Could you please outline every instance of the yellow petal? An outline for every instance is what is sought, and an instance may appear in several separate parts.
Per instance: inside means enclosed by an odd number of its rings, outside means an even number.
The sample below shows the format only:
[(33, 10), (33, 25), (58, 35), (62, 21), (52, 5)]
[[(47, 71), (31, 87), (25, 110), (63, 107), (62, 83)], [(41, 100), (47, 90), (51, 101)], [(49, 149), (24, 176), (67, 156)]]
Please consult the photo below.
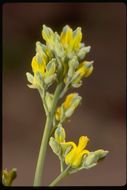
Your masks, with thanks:
[(75, 155), (75, 159), (73, 161), (71, 165), (73, 168), (76, 168), (80, 166), (82, 162), (83, 155), (85, 154), (89, 154), (89, 151), (87, 150), (85, 150), (83, 151), (79, 153), (78, 154), (78, 150)]
[(71, 165), (72, 166), (75, 159), (76, 153), (76, 148), (74, 148), (66, 155), (65, 159), (65, 163), (68, 165)]
[(45, 73), (46, 66), (46, 62), (45, 58), (43, 59), (44, 58), (40, 58), (42, 59), (40, 63), (39, 61), (38, 63), (37, 58), (35, 55), (32, 60), (31, 67), (32, 65), (32, 69), (34, 73), (39, 72), (43, 74)]
[(63, 144), (72, 146), (74, 149), (77, 147), (75, 143), (70, 141), (71, 142), (65, 142), (61, 144)]
[(73, 40), (71, 46), (76, 50), (80, 48), (80, 44), (82, 39), (82, 34), (81, 29), (79, 26), (73, 33)]
[(81, 78), (82, 77), (83, 77), (85, 73), (86, 68), (85, 70), (84, 65), (81, 66), (83, 67), (80, 67), (77, 71), (78, 74), (79, 72)]
[(42, 62), (42, 64), (39, 64), (38, 68), (40, 69), (38, 71), (42, 74), (46, 73), (45, 72), (46, 66), (45, 62)]
[(77, 97), (77, 93), (71, 93), (71, 94), (67, 96), (65, 101), (64, 104), (64, 108), (66, 109), (70, 107), (73, 99), (76, 95)]
[(72, 34), (73, 34), (72, 30), (67, 24), (63, 29), (63, 30), (60, 36), (60, 40), (63, 45), (66, 45), (71, 42), (72, 38)]
[(31, 64), (33, 72), (36, 73), (38, 70), (38, 64), (36, 60), (36, 56), (34, 56), (32, 60), (32, 63)]
[(87, 150), (83, 150), (81, 153), (82, 157), (84, 154), (88, 154), (87, 155), (91, 152)]
[(93, 71), (93, 66), (92, 66), (88, 69), (87, 70), (84, 77), (86, 77), (90, 76)]
[(77, 146), (78, 151), (82, 151), (86, 146), (89, 140), (90, 139), (86, 136), (81, 136), (79, 139), (78, 148)]
[(94, 61), (85, 61), (81, 63), (80, 62), (78, 69), (77, 68), (77, 73), (79, 73), (81, 78), (83, 77), (87, 77), (90, 76), (93, 70), (93, 64), (92, 66), (93, 62)]
[(61, 110), (59, 106), (56, 111), (55, 116), (57, 121), (60, 121), (61, 115)]

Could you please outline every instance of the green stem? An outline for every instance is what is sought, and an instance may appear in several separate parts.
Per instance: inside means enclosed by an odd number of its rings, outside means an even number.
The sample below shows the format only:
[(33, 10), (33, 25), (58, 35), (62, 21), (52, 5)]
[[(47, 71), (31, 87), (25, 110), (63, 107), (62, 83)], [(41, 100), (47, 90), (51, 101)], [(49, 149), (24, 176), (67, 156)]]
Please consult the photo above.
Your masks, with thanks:
[(60, 83), (57, 87), (55, 91), (52, 105), (52, 110), (48, 115), (46, 121), (46, 123), (43, 135), (41, 144), (38, 158), (37, 163), (36, 169), (35, 173), (34, 186), (41, 186), (42, 176), (43, 174), (44, 164), (46, 153), (49, 137), (52, 125), (54, 113), (57, 105), (57, 103), (59, 99), (59, 97), (63, 87), (63, 83)]
[(60, 159), (61, 171), (62, 173), (64, 170), (64, 163), (62, 159)]
[(51, 130), (50, 134), (50, 138), (51, 137), (57, 127), (54, 126)]
[(63, 96), (64, 96), (68, 89), (69, 85), (66, 85), (63, 90), (60, 96), (61, 99)]
[(43, 104), (46, 115), (47, 117), (48, 113), (48, 110), (45, 100), (46, 93), (45, 90), (39, 89), (39, 93), (41, 97)]
[(69, 171), (70, 166), (69, 166), (61, 173), (60, 174), (49, 186), (54, 186), (64, 178), (65, 176), (69, 175), (68, 169)]

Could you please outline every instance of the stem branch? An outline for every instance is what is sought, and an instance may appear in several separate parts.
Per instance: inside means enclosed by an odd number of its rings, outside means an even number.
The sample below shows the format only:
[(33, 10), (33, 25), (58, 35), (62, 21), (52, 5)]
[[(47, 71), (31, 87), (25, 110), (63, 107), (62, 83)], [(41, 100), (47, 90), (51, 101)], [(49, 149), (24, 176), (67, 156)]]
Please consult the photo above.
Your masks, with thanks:
[(62, 173), (61, 172), (59, 176), (57, 176), (57, 178), (50, 184), (48, 185), (50, 186), (54, 186), (59, 182), (66, 176), (69, 175), (68, 171), (70, 167), (69, 165)]

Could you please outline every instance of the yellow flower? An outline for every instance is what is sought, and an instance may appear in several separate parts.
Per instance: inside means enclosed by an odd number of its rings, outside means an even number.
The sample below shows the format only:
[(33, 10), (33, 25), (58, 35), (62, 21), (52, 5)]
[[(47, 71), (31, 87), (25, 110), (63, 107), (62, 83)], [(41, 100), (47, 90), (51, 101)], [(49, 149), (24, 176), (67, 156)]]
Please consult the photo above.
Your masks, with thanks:
[(81, 100), (81, 97), (77, 94), (79, 93), (72, 93), (70, 94), (66, 97), (66, 98), (64, 102), (61, 106), (57, 108), (55, 116), (57, 121), (61, 121), (60, 120), (63, 122), (66, 118), (68, 118), (72, 115), (74, 111), (77, 107), (79, 104)]
[(71, 93), (71, 94), (67, 96), (65, 102), (63, 104), (65, 109), (67, 109), (71, 106), (74, 99), (77, 95), (77, 93)]
[(84, 154), (87, 154), (88, 156), (89, 152), (88, 150), (85, 150), (85, 148), (89, 140), (87, 136), (81, 136), (79, 140), (78, 146), (73, 142), (66, 142), (62, 144), (64, 144), (71, 145), (72, 147), (72, 148), (69, 153), (65, 156), (65, 162), (66, 164), (71, 166), (72, 168), (76, 168), (80, 166), (82, 162), (82, 158)]
[(46, 59), (46, 55), (41, 56), (43, 57), (38, 56), (38, 53), (36, 53), (36, 56), (34, 56), (31, 63), (32, 69), (34, 74), (33, 85), (38, 85), (36, 86), (40, 85), (40, 83), (36, 77), (36, 73), (39, 72), (42, 76), (43, 78), (45, 76), (46, 68), (46, 64), (47, 60)]
[(41, 60), (41, 64), (40, 62), (39, 64), (35, 55), (32, 60), (31, 67), (32, 65), (32, 69), (35, 75), (36, 72), (39, 72), (43, 75), (45, 73), (46, 65), (46, 60), (44, 59)]
[(63, 32), (62, 30), (60, 37), (60, 40), (63, 45), (64, 48), (70, 50), (78, 50), (80, 48), (82, 37), (81, 29), (80, 27), (76, 27), (78, 28), (74, 31), (67, 25), (63, 28)]

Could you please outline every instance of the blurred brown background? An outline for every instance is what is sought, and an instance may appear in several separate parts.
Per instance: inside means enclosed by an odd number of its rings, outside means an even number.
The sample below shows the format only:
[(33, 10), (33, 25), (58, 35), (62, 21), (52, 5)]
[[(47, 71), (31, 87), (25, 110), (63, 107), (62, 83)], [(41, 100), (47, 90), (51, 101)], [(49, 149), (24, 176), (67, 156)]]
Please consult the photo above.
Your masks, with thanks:
[[(69, 24), (74, 29), (79, 26), (82, 27), (83, 39), (86, 45), (91, 45), (91, 51), (87, 57), (87, 60), (94, 60), (94, 73), (86, 80), (84, 80), (83, 86), (77, 90), (83, 98), (82, 105), (79, 107), (71, 118), (71, 121), (66, 123), (65, 127), (67, 134), (67, 140), (74, 140), (76, 143), (81, 135), (86, 135), (91, 139), (88, 145), (88, 150), (95, 150), (101, 148), (111, 151), (106, 159), (97, 166), (89, 170), (83, 170), (64, 179), (59, 185), (66, 186), (120, 186), (125, 184), (126, 180), (126, 157), (126, 153), (125, 105), (125, 81), (126, 47), (125, 43), (126, 33), (125, 29), (126, 25), (126, 11), (125, 4), (121, 3), (9, 3), (3, 5), (3, 168), (9, 168), (16, 167), (18, 171), (18, 176), (14, 183), (15, 186), (32, 186), (33, 182), (35, 169), (40, 143), (45, 121), (45, 116), (38, 92), (27, 87), (26, 72), (31, 72), (31, 60), (35, 53), (35, 41), (43, 41), (41, 35), (42, 25), (45, 24), (60, 33), (62, 28), (65, 24)], [(49, 184), (59, 173), (59, 159), (54, 155), (49, 146), (46, 161), (43, 181), (43, 185)]]

